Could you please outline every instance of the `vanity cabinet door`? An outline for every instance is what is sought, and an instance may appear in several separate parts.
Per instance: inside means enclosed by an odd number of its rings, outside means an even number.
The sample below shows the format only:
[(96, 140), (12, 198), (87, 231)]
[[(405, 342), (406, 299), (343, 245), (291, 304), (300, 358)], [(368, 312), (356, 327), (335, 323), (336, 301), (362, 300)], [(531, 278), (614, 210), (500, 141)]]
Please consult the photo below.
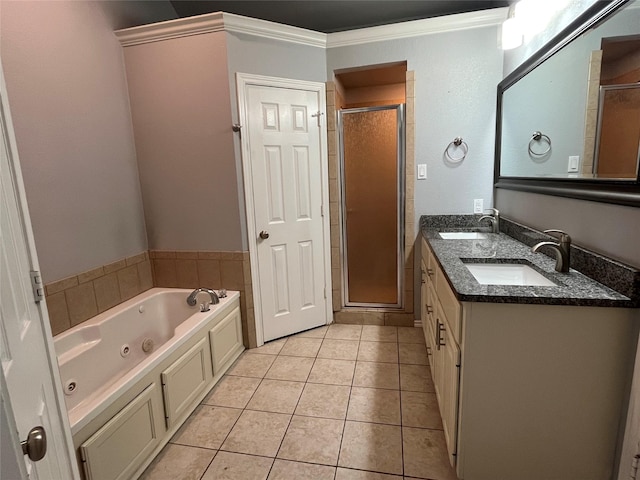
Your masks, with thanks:
[(426, 281), (426, 268), (425, 261), (424, 257), (421, 261), (421, 294), (420, 299), (421, 307), (420, 316), (422, 323), (423, 333), (425, 337), (425, 341), (428, 337), (427, 333), (428, 331), (428, 318), (426, 306), (427, 302), (428, 289)]
[(453, 332), (440, 302), (436, 300), (436, 322), (435, 326), (432, 373), (436, 395), (441, 415), (447, 448), (451, 465), (455, 466), (457, 420), (458, 416), (458, 398), (460, 378), (459, 374), (460, 360), (460, 348), (455, 340)]
[(457, 430), (458, 408), (460, 376), (460, 349), (453, 336), (450, 328), (446, 324), (445, 329), (440, 335), (444, 340), (444, 344), (441, 348), (442, 352), (442, 418), (443, 428), (451, 465), (455, 467), (455, 455), (457, 451)]
[(426, 297), (423, 303), (423, 307), (425, 311), (425, 318), (423, 327), (425, 330), (425, 335), (428, 358), (432, 377), (435, 375), (434, 370), (438, 362), (438, 358), (436, 350), (436, 319), (437, 315), (436, 308), (437, 298), (434, 290), (431, 285), (425, 288), (426, 292)]

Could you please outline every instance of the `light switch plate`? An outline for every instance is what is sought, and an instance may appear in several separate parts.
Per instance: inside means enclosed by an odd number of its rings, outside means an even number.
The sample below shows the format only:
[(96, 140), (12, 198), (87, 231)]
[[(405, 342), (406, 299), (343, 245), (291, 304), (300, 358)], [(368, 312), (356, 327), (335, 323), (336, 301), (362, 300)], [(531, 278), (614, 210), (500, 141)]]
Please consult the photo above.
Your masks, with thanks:
[(579, 170), (579, 163), (580, 157), (578, 156), (569, 156), (568, 165), (568, 172), (578, 172)]
[(473, 205), (474, 210), (473, 210), (475, 214), (482, 213), (483, 213), (484, 209), (483, 208), (483, 199), (474, 199), (474, 207)]
[(419, 180), (428, 178), (427, 177), (427, 165), (425, 164), (418, 164), (417, 167), (417, 179)]

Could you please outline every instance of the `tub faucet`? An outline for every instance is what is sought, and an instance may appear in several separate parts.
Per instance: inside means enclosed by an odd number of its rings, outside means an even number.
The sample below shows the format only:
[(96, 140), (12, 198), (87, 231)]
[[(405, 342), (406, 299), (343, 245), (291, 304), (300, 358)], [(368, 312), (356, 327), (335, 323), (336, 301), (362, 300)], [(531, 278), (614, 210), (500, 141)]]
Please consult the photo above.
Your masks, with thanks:
[(532, 252), (538, 252), (541, 247), (549, 247), (553, 249), (556, 256), (556, 261), (555, 270), (559, 272), (565, 273), (569, 272), (570, 264), (570, 257), (571, 237), (566, 233), (560, 230), (553, 229), (551, 230), (545, 230), (544, 233), (551, 234), (557, 234), (559, 237), (559, 242), (546, 241), (538, 243), (532, 247)]
[(196, 288), (187, 298), (187, 304), (191, 306), (195, 306), (197, 302), (196, 298), (198, 294), (202, 292), (209, 294), (211, 298), (211, 302), (206, 302), (201, 305), (201, 312), (209, 311), (209, 304), (218, 304), (220, 301), (218, 296), (215, 291), (207, 288)]
[(490, 221), (491, 229), (491, 233), (500, 233), (500, 228), (499, 224), (500, 220), (500, 214), (498, 209), (494, 208), (490, 208), (492, 214), (484, 215), (477, 222), (481, 222), (486, 219)]

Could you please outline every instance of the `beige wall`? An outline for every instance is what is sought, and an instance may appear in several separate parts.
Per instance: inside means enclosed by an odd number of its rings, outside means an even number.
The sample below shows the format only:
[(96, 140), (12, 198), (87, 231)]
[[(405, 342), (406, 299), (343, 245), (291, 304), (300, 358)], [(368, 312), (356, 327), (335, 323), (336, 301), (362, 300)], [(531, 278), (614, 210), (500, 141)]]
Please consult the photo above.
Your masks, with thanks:
[(44, 281), (51, 282), (139, 253), (147, 249), (128, 98), (121, 48), (103, 11), (91, 2), (59, 1), (55, 2), (3, 1), (0, 6), (0, 50), (35, 239)]
[(217, 32), (125, 47), (124, 52), (145, 214), (150, 250), (242, 250), (241, 215), (238, 196), (227, 68), (225, 32)]

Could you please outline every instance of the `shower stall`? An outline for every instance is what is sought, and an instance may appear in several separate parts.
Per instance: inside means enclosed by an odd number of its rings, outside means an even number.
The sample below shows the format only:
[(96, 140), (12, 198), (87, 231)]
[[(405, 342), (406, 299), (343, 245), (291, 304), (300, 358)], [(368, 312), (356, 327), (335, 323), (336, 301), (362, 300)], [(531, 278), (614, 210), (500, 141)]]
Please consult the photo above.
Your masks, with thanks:
[(403, 309), (404, 255), (404, 204), (405, 188), (404, 181), (405, 131), (404, 104), (342, 109), (338, 113), (340, 182), (341, 192), (341, 241), (343, 301), (345, 307)]

